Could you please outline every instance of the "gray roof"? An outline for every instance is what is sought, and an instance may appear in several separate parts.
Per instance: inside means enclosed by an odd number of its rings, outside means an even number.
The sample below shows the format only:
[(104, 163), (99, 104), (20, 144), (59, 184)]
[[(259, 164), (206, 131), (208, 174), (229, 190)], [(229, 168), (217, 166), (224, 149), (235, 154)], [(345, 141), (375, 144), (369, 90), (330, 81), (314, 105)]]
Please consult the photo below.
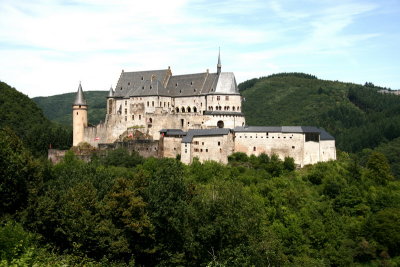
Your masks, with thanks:
[(271, 132), (292, 133), (319, 133), (320, 135), (320, 140), (335, 140), (335, 138), (323, 129), (318, 128), (313, 126), (248, 126), (244, 127), (237, 127), (232, 130), (235, 132)]
[(159, 131), (161, 132), (159, 133), (162, 133), (166, 135), (167, 136), (184, 136), (188, 133), (186, 132), (185, 132), (180, 129), (163, 129)]
[(186, 136), (182, 138), (182, 143), (191, 143), (194, 137), (203, 136), (213, 136), (226, 135), (232, 130), (228, 128), (214, 128), (212, 129), (191, 129), (188, 131)]
[(218, 81), (214, 94), (239, 94), (239, 92), (235, 78), (234, 74), (231, 72), (221, 72), (219, 75)]
[(133, 72), (126, 72), (122, 71), (113, 95), (116, 98), (127, 98), (137, 96), (168, 96), (177, 97), (194, 96), (212, 94), (239, 94), (239, 92), (234, 75), (232, 72), (210, 73), (209, 72), (181, 75), (172, 75), (171, 69), (163, 69), (161, 70), (157, 70)]
[(82, 88), (82, 87), (80, 82), (77, 93), (76, 94), (75, 100), (73, 104), (74, 105), (87, 105), (86, 99), (85, 99)]
[(114, 96), (114, 92), (112, 87), (111, 86), (109, 92), (108, 97), (113, 97)]

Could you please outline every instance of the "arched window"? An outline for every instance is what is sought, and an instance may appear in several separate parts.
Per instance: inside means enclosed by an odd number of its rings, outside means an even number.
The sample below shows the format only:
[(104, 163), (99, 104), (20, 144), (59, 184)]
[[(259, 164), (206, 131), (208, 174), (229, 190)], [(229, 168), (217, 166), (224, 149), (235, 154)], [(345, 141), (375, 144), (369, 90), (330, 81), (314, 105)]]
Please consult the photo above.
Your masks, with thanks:
[(216, 106), (216, 110), (218, 110), (218, 106)]
[(187, 112), (190, 113), (191, 112), (191, 108), (189, 107), (187, 107)]
[(217, 127), (220, 128), (224, 128), (224, 122), (220, 120), (220, 121), (217, 122)]
[(238, 105), (237, 110), (238, 111), (240, 111), (240, 107)]
[(219, 106), (219, 110), (222, 110), (222, 108), (223, 107)]
[(182, 107), (181, 112), (184, 113), (185, 113), (185, 109), (186, 108)]
[(153, 122), (151, 117), (150, 119), (149, 117), (149, 123), (152, 123)]
[(176, 113), (179, 113), (179, 108), (177, 106), (176, 111)]
[(230, 109), (229, 105), (228, 107), (227, 105), (227, 111), (231, 110)]
[(193, 112), (197, 113), (195, 112), (197, 112), (197, 108), (195, 107), (193, 107)]
[(149, 101), (147, 101), (147, 107), (149, 107)]
[(253, 151), (256, 151), (256, 147), (253, 147)]
[(235, 107), (233, 105), (232, 110), (235, 111)]

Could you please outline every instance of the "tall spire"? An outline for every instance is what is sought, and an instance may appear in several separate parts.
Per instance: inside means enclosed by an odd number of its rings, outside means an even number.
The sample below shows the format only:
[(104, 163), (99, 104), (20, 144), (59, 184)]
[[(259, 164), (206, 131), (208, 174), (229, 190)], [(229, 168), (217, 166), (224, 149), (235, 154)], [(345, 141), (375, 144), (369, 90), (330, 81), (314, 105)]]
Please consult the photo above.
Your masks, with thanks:
[(111, 85), (109, 92), (108, 97), (113, 97), (114, 93), (112, 86)]
[(220, 74), (221, 72), (221, 66), (222, 68), (221, 64), (220, 53), (220, 47), (219, 50), (218, 59), (217, 70), (217, 74)]
[(75, 100), (73, 104), (74, 105), (87, 105), (86, 99), (85, 99), (82, 88), (82, 87), (80, 82), (77, 93), (76, 94)]

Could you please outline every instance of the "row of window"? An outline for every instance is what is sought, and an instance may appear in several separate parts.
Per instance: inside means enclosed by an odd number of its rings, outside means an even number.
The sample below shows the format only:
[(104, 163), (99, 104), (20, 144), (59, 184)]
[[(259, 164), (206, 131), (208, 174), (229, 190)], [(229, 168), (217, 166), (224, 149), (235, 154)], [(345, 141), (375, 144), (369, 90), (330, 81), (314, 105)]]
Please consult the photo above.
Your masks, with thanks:
[[(229, 100), (229, 96), (227, 96), (229, 95), (225, 96), (225, 100)], [(217, 96), (217, 101), (220, 100), (220, 96)]]
[[(195, 145), (199, 145), (199, 141), (194, 141), (193, 144)], [(221, 144), (221, 142), (219, 141), (217, 143), (219, 147)], [(204, 142), (200, 143), (203, 145), (204, 145)], [(185, 147), (187, 147), (187, 144), (185, 144)]]
[(197, 107), (194, 106), (192, 109), (189, 105), (188, 107), (184, 108), (186, 107), (180, 107), (182, 108), (176, 107), (175, 112), (178, 113), (180, 112), (183, 113), (187, 112), (188, 113), (194, 112), (195, 114), (197, 111)]
[[(233, 105), (231, 109), (229, 106), (224, 106), (223, 110), (226, 111), (230, 111), (232, 108), (232, 111), (240, 111), (240, 107), (238, 105), (237, 108), (234, 106)], [(218, 110), (222, 110), (222, 107), (220, 106), (215, 106), (215, 110), (218, 111)], [(208, 110), (213, 111), (214, 109), (214, 107), (213, 106), (209, 106), (208, 109)]]

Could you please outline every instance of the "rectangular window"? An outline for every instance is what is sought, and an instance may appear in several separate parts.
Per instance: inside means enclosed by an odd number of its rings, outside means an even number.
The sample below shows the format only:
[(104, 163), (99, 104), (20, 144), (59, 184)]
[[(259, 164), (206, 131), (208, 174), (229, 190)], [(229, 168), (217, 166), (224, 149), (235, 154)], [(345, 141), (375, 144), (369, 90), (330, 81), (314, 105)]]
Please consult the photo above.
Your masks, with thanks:
[(217, 100), (220, 100), (220, 96), (217, 96)]
[(225, 96), (225, 100), (229, 100), (229, 96)]

